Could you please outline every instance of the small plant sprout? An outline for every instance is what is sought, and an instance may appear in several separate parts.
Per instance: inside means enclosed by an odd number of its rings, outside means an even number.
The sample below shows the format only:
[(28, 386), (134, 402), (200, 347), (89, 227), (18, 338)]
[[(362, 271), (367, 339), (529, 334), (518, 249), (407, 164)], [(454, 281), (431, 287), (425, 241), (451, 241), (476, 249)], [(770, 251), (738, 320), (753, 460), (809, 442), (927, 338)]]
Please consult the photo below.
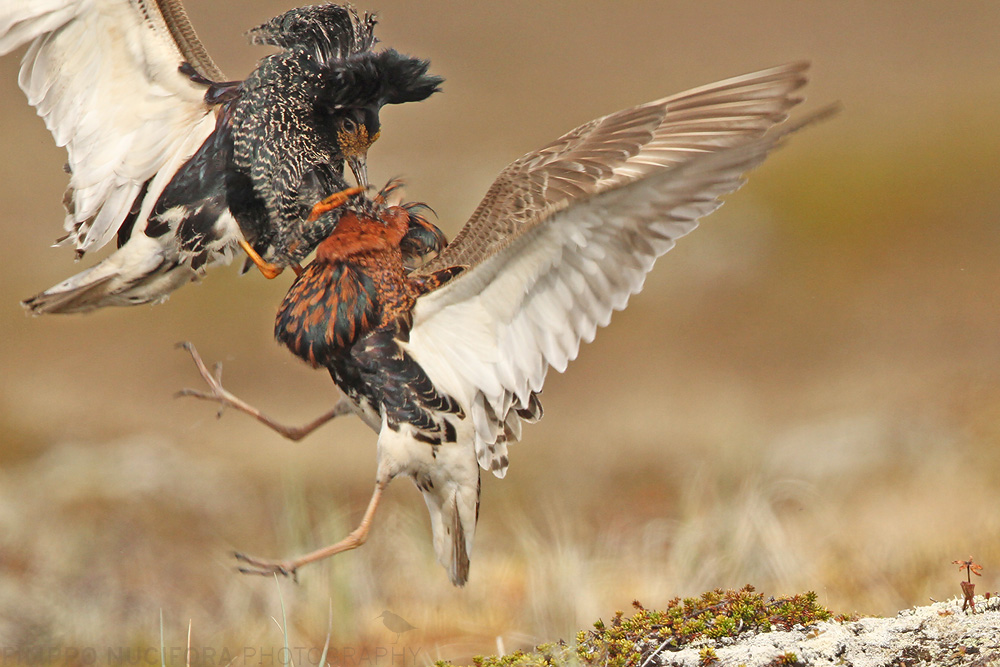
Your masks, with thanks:
[(967, 573), (967, 581), (961, 583), (964, 599), (962, 610), (970, 609), (975, 614), (975, 606), (974, 597), (975, 585), (971, 581), (971, 575), (981, 576), (982, 566), (975, 563), (971, 555), (968, 560), (963, 561), (957, 560), (952, 563), (959, 566), (960, 571), (965, 570)]

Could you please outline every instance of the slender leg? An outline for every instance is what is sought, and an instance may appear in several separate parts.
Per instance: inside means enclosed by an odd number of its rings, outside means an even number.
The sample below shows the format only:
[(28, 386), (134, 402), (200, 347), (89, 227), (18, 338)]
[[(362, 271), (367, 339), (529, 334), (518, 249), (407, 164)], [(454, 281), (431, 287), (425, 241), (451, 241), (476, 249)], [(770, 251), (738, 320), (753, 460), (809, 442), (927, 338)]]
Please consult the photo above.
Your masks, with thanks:
[(365, 543), (382, 493), (389, 480), (378, 482), (360, 524), (344, 539), (332, 545), (314, 551), (297, 558), (281, 561), (262, 560), (239, 553), (234, 554), (237, 559), (247, 565), (239, 567), (239, 572), (247, 574), (255, 574), (267, 576), (275, 574), (295, 577), (298, 569), (303, 566), (329, 557), (341, 552), (354, 549)]
[(283, 268), (265, 261), (253, 248), (246, 240), (240, 240), (239, 244), (260, 271), (265, 278), (269, 279), (273, 279), (282, 273)]
[(211, 391), (205, 392), (189, 389), (183, 389), (176, 393), (176, 397), (188, 396), (218, 402), (221, 406), (217, 416), (221, 417), (223, 409), (228, 406), (248, 414), (285, 437), (294, 441), (300, 440), (318, 428), (336, 417), (353, 412), (353, 404), (346, 398), (341, 398), (332, 410), (313, 421), (301, 427), (291, 427), (277, 422), (224, 389), (221, 383), (221, 364), (215, 364), (214, 373), (211, 373), (192, 344), (187, 341), (177, 345), (190, 353), (202, 377), (209, 386)]
[(343, 190), (333, 194), (316, 204), (312, 209), (307, 221), (312, 222), (318, 219), (321, 215), (342, 205), (348, 201), (350, 197), (364, 192), (366, 188), (360, 187), (356, 187)]

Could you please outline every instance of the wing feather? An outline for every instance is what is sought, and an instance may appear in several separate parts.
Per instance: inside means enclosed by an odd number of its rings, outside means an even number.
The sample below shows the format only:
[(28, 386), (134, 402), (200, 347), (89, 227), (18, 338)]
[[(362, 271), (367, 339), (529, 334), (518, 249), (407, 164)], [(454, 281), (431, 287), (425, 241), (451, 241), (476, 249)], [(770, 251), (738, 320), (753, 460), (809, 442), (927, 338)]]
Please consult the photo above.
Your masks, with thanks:
[[(608, 325), (613, 311), (622, 309), (642, 285), (654, 262), (697, 226), (698, 219), (717, 209), (721, 197), (741, 187), (745, 172), (758, 165), (798, 125), (767, 133), (798, 100), (791, 95), (802, 85), (804, 65), (795, 64), (733, 79), (588, 123), (538, 152), (513, 163), (501, 175), (462, 232), (423, 273), (466, 261), (469, 268), (449, 283), (417, 300), (407, 349), (440, 389), (473, 408), (477, 455), (483, 467), (503, 476), (506, 466), (506, 443), (520, 435), (518, 409), (535, 404), (549, 366), (561, 372), (577, 355), (581, 342), (593, 340), (598, 327)], [(541, 182), (527, 213), (524, 205), (512, 203)], [(503, 465), (499, 465), (498, 441), (504, 445)], [(746, 116), (732, 113), (734, 108), (750, 109)], [(602, 141), (612, 142), (614, 148), (602, 151)], [(705, 129), (691, 132), (692, 121)], [(683, 127), (681, 139), (673, 132)], [(649, 128), (650, 118), (660, 124)]]
[(536, 152), (526, 155), (505, 167), (465, 226), (439, 257), (420, 270), (424, 273), (455, 265), (471, 266), (500, 251), (515, 238), (576, 200), (611, 190), (661, 169), (684, 162), (694, 155), (745, 143), (787, 117), (787, 111), (801, 100), (793, 95), (805, 84), (806, 62), (788, 64), (737, 77), (627, 109), (584, 124)]
[[(0, 56), (30, 41), (18, 79), (29, 101), (44, 120), (58, 145), (67, 148), (71, 196), (65, 225), (68, 240), (82, 251), (105, 244), (118, 231), (146, 181), (167, 164), (190, 155), (212, 130), (212, 124), (205, 121), (211, 110), (203, 100), (204, 89), (178, 71), (186, 52), (203, 54), (197, 65), (204, 69), (209, 62), (182, 12), (164, 14), (155, 0), (7, 0), (0, 8)], [(170, 30), (179, 25), (188, 42), (177, 43)]]

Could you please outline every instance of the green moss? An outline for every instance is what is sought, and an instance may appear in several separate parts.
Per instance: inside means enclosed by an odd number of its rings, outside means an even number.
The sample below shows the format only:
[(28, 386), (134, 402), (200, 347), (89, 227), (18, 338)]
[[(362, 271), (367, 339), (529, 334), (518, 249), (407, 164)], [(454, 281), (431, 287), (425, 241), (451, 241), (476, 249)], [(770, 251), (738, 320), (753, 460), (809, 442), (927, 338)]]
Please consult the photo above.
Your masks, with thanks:
[[(591, 630), (579, 631), (572, 646), (564, 641), (541, 645), (531, 652), (518, 651), (506, 656), (478, 656), (473, 659), (473, 667), (551, 667), (578, 664), (606, 667), (640, 667), (649, 656), (663, 648), (682, 648), (696, 641), (734, 637), (746, 631), (767, 632), (776, 629), (788, 630), (797, 625), (807, 626), (832, 618), (830, 612), (818, 604), (816, 594), (811, 592), (784, 598), (768, 598), (756, 592), (751, 585), (738, 590), (717, 590), (706, 592), (697, 598), (673, 599), (661, 610), (649, 610), (637, 601), (633, 602), (635, 613), (627, 618), (620, 610), (607, 623), (598, 619)], [(704, 647), (700, 652), (700, 664), (708, 666), (717, 660), (713, 647)], [(794, 654), (787, 653), (777, 659), (776, 667), (799, 664)], [(438, 662), (436, 667), (452, 667), (448, 662)]]
[(798, 659), (797, 655), (793, 652), (786, 652), (768, 663), (768, 667), (794, 667), (801, 664)]
[(709, 667), (718, 661), (718, 658), (713, 647), (704, 647), (699, 652), (699, 663), (700, 667)]

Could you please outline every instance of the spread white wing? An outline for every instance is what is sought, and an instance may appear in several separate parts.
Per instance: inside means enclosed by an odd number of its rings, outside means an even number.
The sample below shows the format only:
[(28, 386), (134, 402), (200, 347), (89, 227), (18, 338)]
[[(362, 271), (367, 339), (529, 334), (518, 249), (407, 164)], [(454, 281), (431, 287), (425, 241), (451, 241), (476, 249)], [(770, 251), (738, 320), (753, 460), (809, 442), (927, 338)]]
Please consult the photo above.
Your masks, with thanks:
[(60, 146), (67, 147), (71, 195), (67, 197), (66, 242), (75, 244), (80, 252), (105, 244), (118, 230), (134, 205), (146, 202), (145, 214), (166, 182), (147, 182), (163, 169), (171, 175), (214, 129), (214, 118), (203, 99), (204, 89), (177, 70), (184, 61), (190, 62), (202, 75), (218, 80), (223, 77), (202, 49), (177, 0), (4, 0), (0, 5), (0, 56), (30, 42), (22, 63), (18, 82)]
[(744, 172), (758, 165), (787, 132), (764, 132), (786, 118), (787, 110), (800, 100), (792, 96), (805, 82), (805, 64), (797, 63), (742, 76), (607, 116), (580, 127), (549, 146), (512, 163), (501, 174), (469, 222), (439, 257), (419, 271), (426, 274), (455, 264), (469, 267), (458, 277), (417, 300), (407, 349), (438, 387), (456, 398), (472, 413), (479, 464), (502, 477), (507, 465), (506, 442), (520, 438), (520, 420), (538, 411), (533, 394), (541, 389), (549, 365), (561, 372), (577, 354), (581, 341), (590, 341), (641, 287), (655, 260), (721, 204), (720, 197), (741, 187)]

